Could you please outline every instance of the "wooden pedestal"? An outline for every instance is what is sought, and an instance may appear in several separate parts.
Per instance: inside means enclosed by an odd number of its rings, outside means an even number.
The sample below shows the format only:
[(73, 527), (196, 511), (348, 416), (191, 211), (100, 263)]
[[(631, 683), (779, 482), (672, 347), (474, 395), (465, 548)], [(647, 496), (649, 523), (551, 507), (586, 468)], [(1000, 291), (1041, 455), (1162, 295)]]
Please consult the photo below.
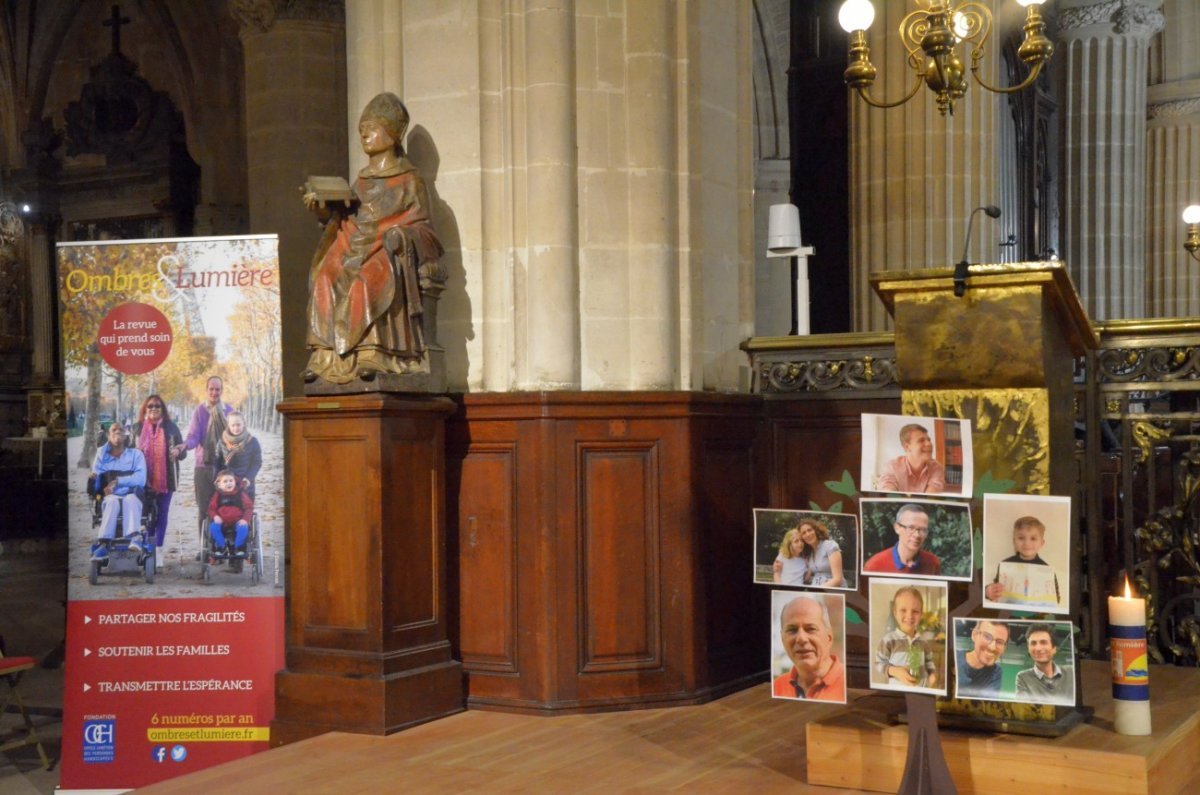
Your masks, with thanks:
[(454, 405), (446, 398), (374, 395), (293, 398), (279, 405), (287, 421), (288, 460), (289, 548), (286, 668), (276, 676), (276, 717), (271, 726), (273, 746), (333, 730), (383, 735), (464, 709), (461, 665), (452, 659), (446, 629), (444, 424)]
[[(1121, 736), (1114, 732), (1109, 665), (1100, 661), (1082, 661), (1083, 685), (1096, 713), (1092, 720), (1055, 739), (1004, 734), (942, 730), (941, 740), (952, 778), (960, 794), (1012, 795), (1019, 792), (1171, 795), (1198, 791), (1200, 772), (1195, 763), (1200, 733), (1200, 671), (1159, 665), (1151, 668), (1153, 735), (1142, 737)], [(808, 784), (895, 793), (902, 777), (909, 738), (907, 726), (891, 724), (891, 718), (904, 702), (870, 692), (853, 701), (851, 709), (808, 723), (806, 732)]]

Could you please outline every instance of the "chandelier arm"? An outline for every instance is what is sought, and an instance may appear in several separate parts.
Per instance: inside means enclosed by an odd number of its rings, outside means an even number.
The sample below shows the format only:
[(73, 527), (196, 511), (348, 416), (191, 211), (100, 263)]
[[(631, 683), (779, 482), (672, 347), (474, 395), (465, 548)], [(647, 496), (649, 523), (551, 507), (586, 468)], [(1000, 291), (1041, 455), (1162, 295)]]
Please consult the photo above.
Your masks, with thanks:
[(978, 65), (973, 63), (971, 69), (973, 80), (983, 88), (994, 93), (1014, 93), (1022, 90), (1030, 86), (1039, 76), (1043, 65), (1040, 61), (1032, 67), (1028, 76), (1020, 84), (1008, 87), (999, 87), (990, 85), (980, 77)]
[(923, 75), (918, 74), (911, 90), (902, 98), (893, 102), (885, 102), (876, 100), (869, 96), (867, 88), (860, 86), (856, 88), (857, 92), (861, 98), (873, 107), (886, 109), (900, 106), (913, 98), (920, 89), (923, 82)]

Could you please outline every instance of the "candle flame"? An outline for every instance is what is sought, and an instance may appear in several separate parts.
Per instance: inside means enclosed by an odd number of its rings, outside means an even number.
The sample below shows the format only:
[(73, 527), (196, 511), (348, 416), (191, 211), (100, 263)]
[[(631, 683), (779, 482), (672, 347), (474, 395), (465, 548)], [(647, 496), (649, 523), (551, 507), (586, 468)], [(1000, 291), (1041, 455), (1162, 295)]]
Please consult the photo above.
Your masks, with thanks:
[(1125, 577), (1124, 592), (1124, 598), (1128, 599), (1132, 598), (1132, 593), (1129, 581), (1128, 576)]

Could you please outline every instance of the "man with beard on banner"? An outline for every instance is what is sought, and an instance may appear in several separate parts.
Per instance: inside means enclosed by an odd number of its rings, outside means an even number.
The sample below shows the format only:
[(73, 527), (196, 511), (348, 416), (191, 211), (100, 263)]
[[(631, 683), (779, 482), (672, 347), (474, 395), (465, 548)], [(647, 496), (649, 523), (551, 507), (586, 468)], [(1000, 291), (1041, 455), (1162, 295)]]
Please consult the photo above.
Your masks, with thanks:
[(185, 439), (174, 448), (181, 457), (185, 450), (195, 450), (194, 485), (199, 518), (203, 519), (207, 507), (213, 495), (218, 445), (227, 428), (226, 417), (234, 408), (220, 399), (223, 393), (223, 380), (214, 374), (206, 381), (206, 402), (199, 405), (193, 413)]

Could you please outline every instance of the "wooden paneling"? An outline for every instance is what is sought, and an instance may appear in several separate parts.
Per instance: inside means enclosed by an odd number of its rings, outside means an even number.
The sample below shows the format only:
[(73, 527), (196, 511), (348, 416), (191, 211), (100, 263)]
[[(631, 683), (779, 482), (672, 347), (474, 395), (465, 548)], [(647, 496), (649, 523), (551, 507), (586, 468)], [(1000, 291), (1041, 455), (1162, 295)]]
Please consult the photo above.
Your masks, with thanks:
[(748, 648), (765, 648), (766, 620), (746, 620), (747, 615), (766, 617), (769, 611), (769, 589), (755, 586), (749, 593), (751, 601), (741, 609), (727, 609), (747, 597), (746, 582), (752, 579), (753, 528), (746, 526), (745, 517), (766, 503), (764, 488), (766, 480), (762, 472), (765, 446), (758, 441), (764, 436), (761, 423), (746, 423), (743, 434), (731, 439), (723, 435), (705, 439), (701, 450), (697, 513), (703, 528), (703, 543), (698, 552), (705, 577), (705, 613), (707, 630), (704, 648), (711, 676), (719, 681), (735, 678), (739, 674), (738, 663)]
[[(472, 610), (458, 613), (459, 650), (464, 665), (473, 670), (513, 673), (517, 671), (517, 597), (515, 583), (518, 557), (516, 517), (516, 448), (512, 443), (472, 445), (468, 455), (463, 456), (450, 484), (448, 493), (457, 496), (459, 524), (453, 549), (457, 561), (458, 591), (456, 606), (463, 602), (462, 594), (490, 594), (490, 599), (466, 600)], [(490, 488), (460, 489), (459, 484), (463, 482), (489, 484)]]
[(661, 666), (659, 593), (660, 581), (657, 485), (659, 474), (654, 445), (642, 443), (616, 443), (607, 445), (584, 444), (577, 447), (578, 501), (580, 509), (577, 520), (580, 580), (577, 587), (583, 598), (580, 609), (582, 643), (581, 674)]
[(459, 410), (448, 424), (449, 522), (455, 533), (451, 565), (457, 601), (451, 638), (464, 660), (470, 705), (537, 712), (594, 710), (703, 701), (761, 676), (766, 666), (767, 624), (755, 610), (765, 596), (754, 588), (748, 569), (726, 545), (734, 542), (750, 561), (753, 505), (766, 501), (761, 401), (749, 396), (684, 393), (539, 393), (461, 396)]
[(445, 398), (397, 397), (375, 394), (334, 398), (292, 398), (281, 404), (290, 450), (289, 505), (290, 580), (284, 670), (276, 675), (276, 717), (272, 724), (272, 742), (279, 745), (331, 730), (384, 734), (463, 709), (461, 665), (453, 660), (447, 635), (444, 521), (444, 420), (454, 406)]
[[(367, 594), (368, 546), (360, 544), (348, 544), (344, 533), (314, 533), (300, 551), (293, 549), (293, 566), (296, 571), (312, 572), (315, 576), (303, 576), (304, 597), (300, 602), (306, 609), (302, 617), (305, 635), (324, 630), (365, 632), (368, 628)], [(364, 509), (363, 494), (357, 492), (358, 483), (346, 483), (329, 476), (331, 472), (352, 472), (374, 457), (374, 447), (364, 435), (359, 435), (306, 437), (304, 443), (308, 453), (304, 458), (304, 482), (294, 492), (302, 504), (301, 510), (311, 515), (320, 515), (328, 527), (351, 528), (354, 536), (372, 537), (370, 526), (379, 517)], [(332, 598), (330, 590), (335, 584), (346, 591), (341, 598)]]

